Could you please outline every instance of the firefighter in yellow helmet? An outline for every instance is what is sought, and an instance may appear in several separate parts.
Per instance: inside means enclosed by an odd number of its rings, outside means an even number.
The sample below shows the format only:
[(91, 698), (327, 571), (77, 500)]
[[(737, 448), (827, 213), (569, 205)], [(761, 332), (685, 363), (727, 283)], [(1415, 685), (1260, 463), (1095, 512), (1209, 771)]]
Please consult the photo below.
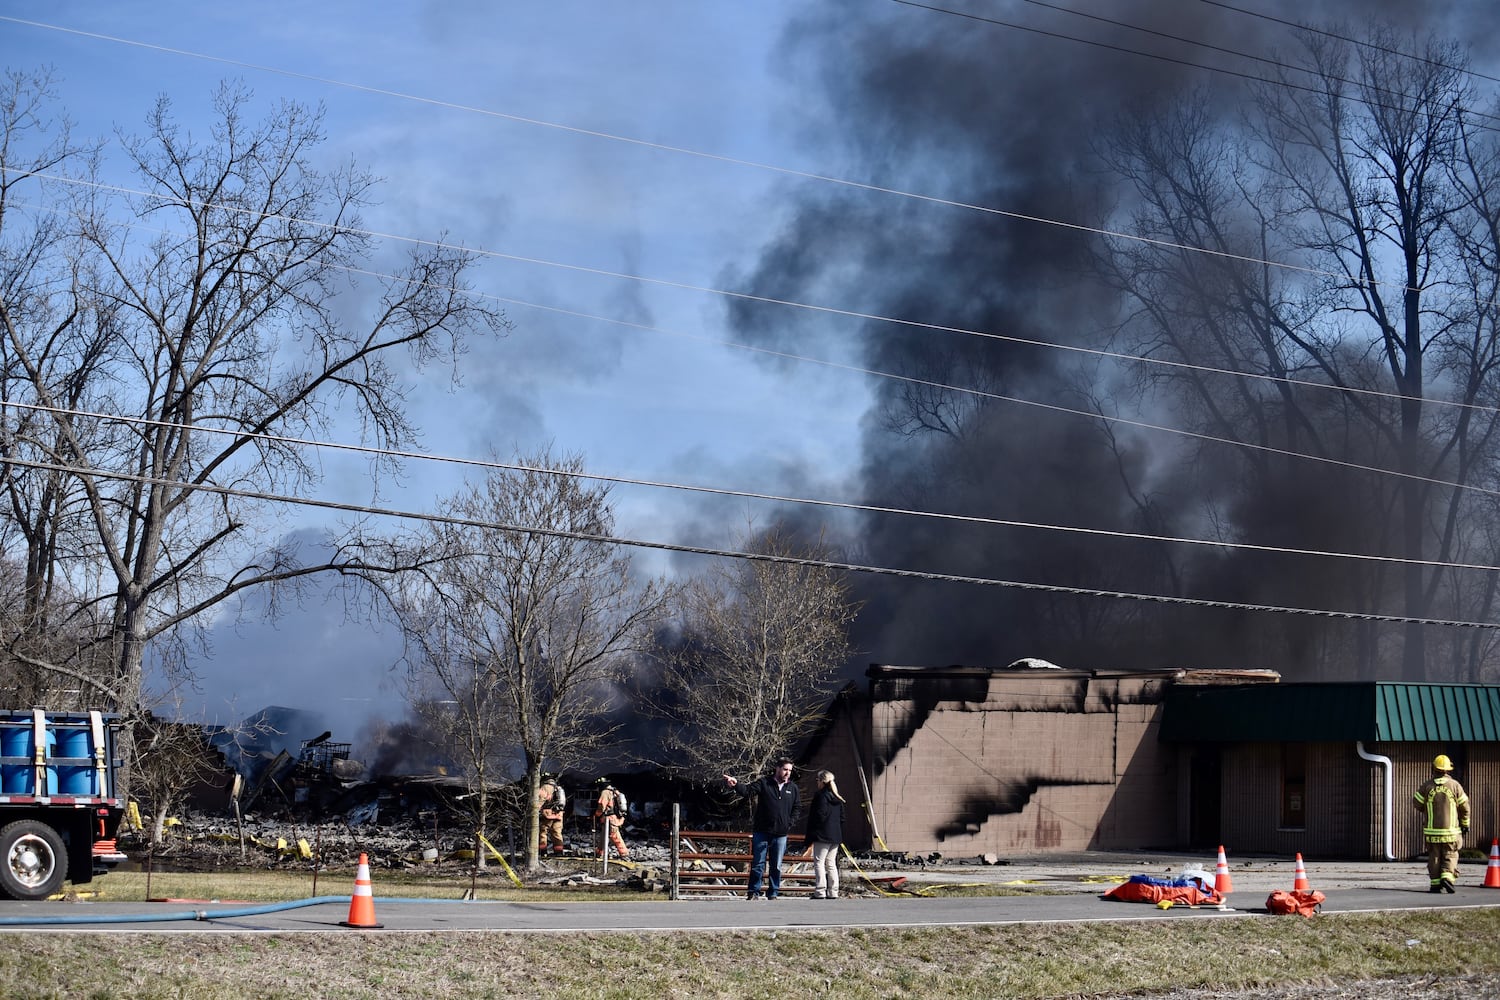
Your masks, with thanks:
[(1469, 799), (1462, 787), (1451, 775), (1453, 764), (1447, 754), (1439, 754), (1432, 763), (1433, 775), (1414, 794), (1414, 806), (1424, 817), (1423, 837), (1428, 853), (1428, 871), (1430, 879), (1430, 893), (1455, 892), (1459, 856), (1463, 835), (1468, 832), (1470, 815)]

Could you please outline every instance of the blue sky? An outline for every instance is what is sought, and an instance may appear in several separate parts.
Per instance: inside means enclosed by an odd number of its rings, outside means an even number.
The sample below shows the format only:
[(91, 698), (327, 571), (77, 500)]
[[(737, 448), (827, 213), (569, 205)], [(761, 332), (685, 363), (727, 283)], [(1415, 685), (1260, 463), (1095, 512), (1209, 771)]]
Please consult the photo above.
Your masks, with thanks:
[[(725, 287), (727, 269), (744, 267), (777, 228), (796, 185), (815, 183), (728, 159), (831, 174), (775, 54), (793, 4), (686, 1), (644, 4), (548, 2), (398, 4), (7, 3), (0, 38), (10, 70), (53, 69), (61, 105), (85, 136), (137, 131), (158, 95), (167, 94), (184, 126), (202, 132), (218, 82), (237, 78), (252, 87), (261, 112), (285, 98), (326, 105), (329, 163), (351, 158), (385, 180), (363, 219), (370, 230), (405, 237), (447, 239), (500, 254), (569, 267), (490, 258), (476, 274), (483, 293), (641, 325), (641, 329), (513, 304), (504, 307), (515, 328), (503, 342), (472, 346), (457, 392), (438, 375), (424, 381), (411, 401), (429, 454), (477, 459), (546, 447), (582, 454), (590, 470), (624, 477), (836, 498), (845, 496), (868, 390), (859, 376), (811, 366), (776, 365), (714, 342), (726, 338), (723, 298), (691, 289)], [(202, 714), (219, 722), (269, 702), (320, 707), (394, 705), (389, 638), (344, 626), (340, 609), (315, 603), (272, 626), (250, 623), (217, 631), (213, 658), (200, 663)], [(621, 535), (669, 542), (687, 522), (702, 533), (701, 499), (623, 486), (615, 492)], [(458, 485), (464, 470), (425, 462), (385, 498), (395, 507), (421, 510)], [(364, 459), (329, 453), (322, 498), (364, 504), (371, 497)], [(745, 501), (707, 544), (730, 546), (748, 518), (770, 519), (774, 510)], [(288, 512), (286, 528), (314, 528), (324, 516), (304, 509)], [(663, 571), (669, 563), (650, 553), (637, 556), (643, 569)], [(641, 143), (680, 147), (727, 159), (686, 155)], [(630, 273), (658, 280), (643, 283), (589, 272)], [(113, 177), (131, 184), (124, 162), (113, 158)], [(620, 143), (585, 131), (640, 139)]]

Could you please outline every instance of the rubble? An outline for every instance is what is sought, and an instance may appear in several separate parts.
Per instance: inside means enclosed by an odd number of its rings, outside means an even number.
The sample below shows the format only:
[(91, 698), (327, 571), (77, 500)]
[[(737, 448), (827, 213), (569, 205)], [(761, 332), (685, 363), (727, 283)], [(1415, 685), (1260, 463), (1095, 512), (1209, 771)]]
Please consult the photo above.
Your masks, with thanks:
[[(285, 870), (353, 870), (361, 853), (376, 870), (425, 870), (466, 879), (473, 875), (477, 797), (469, 780), (444, 773), (366, 775), (364, 764), (351, 758), (351, 744), (334, 740), (332, 731), (298, 740), (316, 716), (272, 705), (234, 727), (206, 732), (204, 778), (188, 791), (188, 804), (166, 822), (162, 841), (151, 844), (152, 817), (136, 829), (123, 824), (116, 839), (129, 867), (184, 871)], [(594, 858), (592, 801), (586, 792), (572, 795), (565, 830), (567, 856), (542, 858), (535, 872), (524, 868), (526, 793), (516, 781), (488, 787), (487, 840), (519, 877), (534, 884), (567, 885), (630, 884), (644, 891), (664, 891), (670, 862), (668, 826), (662, 800), (691, 790), (658, 777), (616, 776), (632, 801), (624, 835), (630, 847), (629, 863), (612, 862), (607, 870)], [(592, 788), (592, 777), (564, 775), (571, 788)], [(503, 875), (506, 867), (495, 862), (484, 870)], [(704, 819), (720, 819), (705, 808)]]
[[(307, 870), (315, 864), (321, 870), (353, 869), (360, 854), (366, 854), (372, 870), (428, 870), (462, 879), (472, 875), (474, 851), (472, 832), (423, 810), (386, 820), (377, 813), (357, 808), (342, 816), (314, 822), (290, 817), (248, 815), (243, 819), (243, 845), (233, 817), (186, 812), (153, 850), (149, 842), (149, 822), (144, 830), (122, 830), (117, 840), (131, 867), (181, 871)], [(671, 864), (668, 844), (643, 841), (635, 830), (629, 866), (612, 860), (608, 875), (600, 878), (601, 863), (595, 859), (589, 832), (568, 836), (566, 856), (544, 858), (535, 874), (524, 870), (524, 851), (519, 830), (514, 829), (490, 838), (522, 880), (540, 885), (636, 885), (646, 891), (657, 891), (651, 883)], [(493, 862), (488, 870), (502, 875), (503, 867)]]

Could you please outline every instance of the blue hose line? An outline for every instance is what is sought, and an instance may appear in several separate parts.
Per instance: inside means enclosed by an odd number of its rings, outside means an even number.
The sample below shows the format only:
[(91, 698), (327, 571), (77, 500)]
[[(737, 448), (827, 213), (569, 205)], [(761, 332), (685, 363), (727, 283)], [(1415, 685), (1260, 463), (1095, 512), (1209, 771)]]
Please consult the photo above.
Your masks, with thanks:
[[(322, 896), (299, 900), (231, 909), (122, 914), (72, 914), (28, 917), (0, 916), (0, 927), (14, 926), (133, 923), (193, 920), (198, 921), (226, 918), (252, 916), (329, 903), (350, 903), (352, 896)], [(390, 897), (374, 897), (374, 902), (387, 903), (420, 903), (424, 904), (466, 902), (471, 901), (456, 899)]]

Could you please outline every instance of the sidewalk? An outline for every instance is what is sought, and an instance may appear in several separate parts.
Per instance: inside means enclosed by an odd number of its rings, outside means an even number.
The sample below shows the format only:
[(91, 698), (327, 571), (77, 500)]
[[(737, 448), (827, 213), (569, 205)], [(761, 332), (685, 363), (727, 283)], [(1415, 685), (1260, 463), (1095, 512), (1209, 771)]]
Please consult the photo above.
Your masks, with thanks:
[[(903, 876), (913, 885), (981, 883), (1014, 886), (1018, 891), (1101, 893), (1137, 874), (1174, 878), (1186, 870), (1199, 869), (1214, 879), (1218, 855), (1104, 852), (1005, 859), (996, 865), (944, 861), (915, 867), (861, 869), (876, 879)], [(1386, 888), (1397, 889), (1423, 889), (1429, 884), (1424, 860), (1419, 858), (1389, 862), (1325, 861), (1304, 855), (1304, 868), (1311, 888), (1321, 890)], [(1226, 861), (1235, 892), (1265, 895), (1276, 889), (1292, 889), (1295, 878), (1295, 856), (1237, 856), (1226, 850)], [(1486, 874), (1487, 861), (1462, 861), (1459, 871), (1459, 886), (1481, 887)]]

